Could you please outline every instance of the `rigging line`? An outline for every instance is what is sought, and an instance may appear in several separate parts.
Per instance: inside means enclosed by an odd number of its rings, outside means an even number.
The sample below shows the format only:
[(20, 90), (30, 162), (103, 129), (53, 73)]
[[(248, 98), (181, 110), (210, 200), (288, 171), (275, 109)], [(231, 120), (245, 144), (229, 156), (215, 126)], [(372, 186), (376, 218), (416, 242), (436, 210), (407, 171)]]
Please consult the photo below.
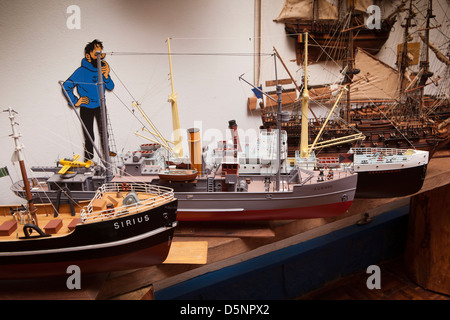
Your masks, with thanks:
[[(350, 125), (346, 120), (339, 116), (337, 108), (336, 110), (334, 110), (332, 115), (334, 115), (334, 116), (333, 120), (339, 123), (343, 124), (348, 128), (346, 129), (350, 129), (357, 133), (363, 133), (355, 127)], [(325, 110), (327, 115), (330, 111), (330, 107), (329, 109), (327, 106), (317, 99), (311, 98), (311, 101), (315, 102), (319, 108), (320, 107), (323, 110)], [(331, 99), (330, 102), (334, 103)]]
[(314, 38), (310, 37), (309, 41), (310, 40), (311, 40), (315, 42), (316, 44), (316, 46), (320, 47), (323, 52), (327, 55), (330, 60), (329, 61), (333, 62), (337, 67), (341, 67), (340, 66), (337, 62), (337, 61), (332, 58), (319, 44)]
[(170, 40), (249, 40), (261, 38), (262, 37), (257, 37), (254, 36), (250, 37), (183, 37), (170, 37)]
[[(271, 53), (197, 53), (193, 52), (195, 53), (171, 53), (172, 56), (239, 56), (249, 57), (260, 56), (268, 56), (273, 54)], [(148, 52), (106, 52), (105, 54), (113, 56), (114, 55), (124, 55), (128, 56), (129, 55), (134, 56), (138, 55), (145, 56), (167, 56), (170, 54), (166, 53), (160, 53), (154, 52), (156, 53)]]
[(373, 104), (375, 105), (375, 106), (384, 118), (390, 122), (390, 123), (403, 137), (413, 148), (415, 148), (414, 145), (406, 136), (395, 124), (378, 106), (370, 97), (369, 98), (365, 92), (364, 94), (365, 94), (367, 99)]
[[(114, 75), (119, 81), (122, 85), (124, 89), (125, 89), (132, 99), (132, 100), (136, 102), (141, 101), (137, 99), (136, 99), (131, 92), (112, 67), (110, 65), (110, 68)], [(126, 104), (113, 92), (116, 96), (120, 102), (126, 106)], [(143, 96), (143, 97), (144, 98), (146, 95)]]
[[(130, 109), (126, 103), (113, 91), (112, 92), (116, 97), (125, 107), (140, 123), (143, 127), (146, 127), (144, 123), (135, 115), (134, 111)], [(133, 100), (134, 101), (137, 103), (138, 101), (133, 95), (120, 78), (115, 71), (111, 68), (110, 68), (113, 72), (116, 78), (117, 78), (124, 88), (128, 93)]]
[(137, 101), (132, 94), (129, 89), (128, 89), (120, 78), (115, 71), (111, 66), (110, 64), (110, 69), (113, 73), (116, 78), (117, 78), (124, 88), (128, 93), (133, 100), (133, 101)]
[[(141, 124), (145, 129), (150, 132), (146, 126), (136, 115), (124, 102), (122, 99), (120, 99), (118, 95), (113, 91), (113, 93), (116, 97), (125, 107)], [(113, 72), (114, 74), (122, 85), (126, 90), (129, 94), (135, 103), (139, 105), (138, 102), (127, 88), (123, 82), (117, 75), (113, 70)], [(158, 138), (162, 141), (159, 142), (157, 142), (163, 146), (165, 145), (163, 136)], [(154, 124), (152, 123), (150, 119), (147, 119), (147, 120), (152, 127), (155, 128)], [(158, 130), (156, 129), (155, 129), (156, 131)]]
[[(150, 132), (150, 131), (147, 127), (145, 123), (143, 123), (143, 121), (137, 117), (135, 113), (121, 100), (117, 94), (113, 92), (113, 93), (117, 98), (125, 107), (145, 129)], [(164, 143), (162, 142), (157, 142), (160, 144), (163, 146), (164, 146)], [(154, 127), (154, 124), (153, 125)]]
[(126, 103), (114, 92), (113, 93), (119, 101), (120, 102), (124, 105), (127, 110), (136, 118), (143, 127), (146, 127), (144, 123), (143, 123), (141, 119), (140, 119), (135, 115), (134, 111), (130, 109)]
[[(137, 102), (141, 100), (136, 99), (131, 92), (124, 83), (115, 71), (110, 64), (110, 68), (114, 75), (119, 81), (128, 94), (129, 94), (133, 101)], [(127, 106), (117, 95), (115, 92), (113, 92), (121, 103), (125, 106)], [(146, 96), (144, 95), (142, 99)], [(128, 110), (132, 113), (129, 109)]]

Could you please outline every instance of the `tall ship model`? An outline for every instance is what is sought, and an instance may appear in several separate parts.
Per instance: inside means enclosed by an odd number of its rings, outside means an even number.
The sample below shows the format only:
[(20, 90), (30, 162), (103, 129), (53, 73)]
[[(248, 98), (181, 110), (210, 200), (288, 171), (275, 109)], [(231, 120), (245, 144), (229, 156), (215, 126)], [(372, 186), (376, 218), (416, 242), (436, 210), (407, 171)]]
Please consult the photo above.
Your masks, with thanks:
[[(250, 153), (241, 153), (236, 144), (230, 146), (226, 143), (216, 147), (210, 147), (209, 153), (201, 150), (200, 131), (193, 129), (189, 133), (191, 137), (190, 157), (180, 157), (180, 150), (176, 144), (174, 150), (162, 138), (158, 147), (148, 145), (125, 158), (125, 162), (119, 173), (111, 177), (111, 181), (126, 184), (130, 182), (138, 182), (173, 188), (178, 202), (177, 219), (194, 221), (229, 220), (273, 220), (310, 218), (335, 216), (345, 213), (350, 206), (354, 198), (358, 174), (342, 170), (331, 179), (323, 179), (318, 171), (314, 171), (314, 160), (308, 155), (302, 163), (291, 164), (287, 162), (286, 143), (286, 135), (280, 130), (262, 131), (258, 143), (244, 148)], [(58, 203), (71, 202), (75, 206), (93, 192), (88, 185), (94, 182), (94, 170), (80, 164), (72, 177), (56, 173), (47, 179), (35, 184), (32, 192), (37, 201)], [(174, 106), (173, 111), (177, 114), (176, 95), (173, 91), (169, 99)], [(23, 196), (23, 191), (19, 182), (12, 191)], [(136, 102), (135, 107), (148, 119), (140, 106)], [(174, 121), (174, 130), (180, 121)]]
[[(366, 48), (367, 51), (374, 55), (378, 53), (387, 40), (391, 31), (392, 27), (396, 21), (397, 13), (402, 9), (405, 4), (403, 3), (396, 8), (387, 18), (381, 19), (377, 28), (368, 28), (365, 23), (368, 8), (372, 5), (376, 5), (379, 1), (365, 0), (351, 1), (303, 0), (286, 0), (281, 11), (278, 16), (274, 21), (285, 24), (285, 30), (287, 35), (295, 40), (296, 59), (298, 64), (302, 64), (304, 59), (304, 49), (302, 35), (306, 31), (317, 46), (310, 47), (308, 55), (312, 61), (321, 61), (329, 59), (340, 59), (348, 50), (349, 39), (348, 38), (349, 31), (356, 30), (352, 40), (356, 46)], [(353, 25), (348, 25), (351, 19)]]
[[(328, 125), (327, 130), (323, 134), (323, 139), (328, 140), (350, 135), (363, 134), (366, 139), (324, 146), (320, 150), (320, 156), (336, 156), (340, 153), (347, 152), (351, 147), (416, 149), (429, 151), (431, 156), (439, 150), (449, 146), (450, 105), (448, 95), (449, 83), (448, 78), (438, 80), (431, 71), (429, 60), (429, 50), (434, 52), (441, 66), (441, 74), (449, 74), (450, 59), (431, 44), (429, 33), (433, 27), (430, 22), (433, 17), (432, 8), (432, 0), (428, 2), (425, 25), (416, 33), (423, 43), (420, 55), (420, 43), (411, 43), (411, 30), (415, 17), (412, 1), (409, 1), (409, 9), (405, 8), (408, 14), (403, 25), (405, 29), (404, 40), (398, 47), (397, 69), (393, 68), (362, 48), (358, 47), (351, 27), (355, 24), (349, 12), (346, 36), (349, 40), (348, 45), (349, 51), (342, 57), (341, 84), (348, 87), (347, 95), (339, 103), (340, 108)], [(288, 133), (288, 142), (289, 156), (294, 156), (299, 147), (301, 124), (300, 100), (295, 97), (290, 99), (285, 99), (283, 110), (291, 111), (290, 118), (281, 125)], [(332, 104), (338, 90), (329, 85), (311, 89), (314, 102), (318, 105), (328, 107)], [(276, 111), (267, 104), (260, 110), (264, 129), (275, 128)], [(310, 110), (315, 117), (307, 123), (310, 137), (316, 137), (325, 119), (317, 116)], [(436, 87), (435, 94), (425, 94), (425, 89), (432, 86)], [(414, 65), (419, 67), (418, 71), (411, 70)], [(406, 6), (406, 1), (402, 1), (402, 7)]]
[(0, 206), (0, 279), (12, 279), (46, 277), (66, 275), (68, 266), (76, 265), (83, 274), (106, 272), (139, 268), (162, 263), (167, 257), (172, 241), (174, 230), (176, 226), (177, 202), (172, 189), (164, 187), (144, 184), (131, 184), (107, 183), (101, 186), (87, 204), (80, 208), (71, 208), (67, 205), (61, 206), (57, 211), (53, 205), (35, 204), (30, 189), (22, 153), (22, 146), (19, 141), (20, 134), (15, 129), (15, 112), (9, 107), (9, 115), (13, 132), (12, 136), (15, 141), (15, 158), (19, 162), (25, 187), (27, 205)]

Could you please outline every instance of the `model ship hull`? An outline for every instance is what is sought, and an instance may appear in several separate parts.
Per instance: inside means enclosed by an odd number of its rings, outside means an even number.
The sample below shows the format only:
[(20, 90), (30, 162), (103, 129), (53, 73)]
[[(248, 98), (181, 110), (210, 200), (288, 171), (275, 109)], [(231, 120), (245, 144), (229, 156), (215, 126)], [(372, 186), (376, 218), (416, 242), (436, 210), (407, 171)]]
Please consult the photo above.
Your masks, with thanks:
[[(199, 178), (193, 182), (173, 182), (158, 180), (158, 176), (152, 177), (141, 176), (129, 178), (115, 176), (114, 181), (120, 183), (135, 179), (141, 182), (169, 186), (175, 190), (175, 196), (178, 201), (177, 221), (230, 221), (299, 219), (338, 216), (346, 212), (350, 206), (355, 195), (355, 188), (357, 179), (357, 175), (349, 175), (349, 177), (340, 179), (338, 183), (333, 181), (316, 184), (294, 185), (292, 190), (283, 192), (233, 192), (221, 191), (207, 192), (206, 179)], [(33, 190), (36, 199), (48, 199), (56, 202), (56, 194)], [(73, 192), (72, 196), (78, 201), (84, 201), (91, 197), (91, 192)], [(15, 191), (19, 196), (23, 195), (21, 191)]]
[[(63, 238), (43, 239), (31, 249), (24, 250), (24, 243), (14, 245), (5, 243), (0, 244), (1, 251), (0, 256), (0, 278), (5, 279), (47, 277), (67, 274), (67, 268), (71, 265), (77, 265), (83, 274), (97, 273), (140, 268), (162, 263), (167, 257), (174, 231), (174, 227), (167, 228), (163, 226), (153, 229), (149, 227), (144, 228), (135, 225), (122, 232), (117, 232), (115, 228), (115, 222), (107, 222), (98, 226), (88, 225), (79, 225), (74, 233)], [(124, 219), (124, 221), (140, 221), (145, 219), (146, 212), (132, 219)], [(116, 232), (115, 236), (109, 235)]]
[(358, 173), (357, 197), (364, 198), (398, 197), (413, 194), (417, 192), (422, 188), (426, 173), (429, 157), (429, 152), (421, 150), (408, 150), (383, 148), (359, 148), (351, 150), (354, 152), (354, 171)]
[(159, 178), (164, 180), (173, 181), (194, 181), (198, 174), (196, 170), (168, 170), (166, 171), (160, 171), (159, 174)]
[[(249, 201), (244, 199), (239, 201), (233, 200), (228, 200), (230, 208), (218, 208), (205, 210), (193, 205), (191, 209), (187, 208), (180, 211), (180, 221), (236, 221), (269, 220), (288, 220), (297, 219), (320, 218), (324, 218), (342, 215), (348, 210), (352, 203), (352, 201), (341, 200), (340, 202), (334, 203), (299, 206), (303, 199), (298, 198), (289, 202), (283, 200), (271, 199), (270, 208), (252, 208), (247, 206), (250, 204), (267, 204), (267, 198), (262, 197), (258, 201), (256, 197)], [(347, 194), (345, 193), (341, 194), (342, 199), (347, 199)], [(283, 202), (283, 206), (277, 205), (277, 202)]]
[(323, 158), (318, 158), (317, 166), (323, 170), (327, 168), (347, 168), (354, 171), (358, 174), (358, 179), (355, 198), (374, 198), (397, 197), (404, 196), (416, 193), (422, 188), (426, 173), (429, 157), (429, 152), (421, 150), (414, 150), (410, 149), (406, 150), (387, 148), (355, 148), (350, 150), (350, 153), (340, 154), (338, 158), (331, 157)]
[[(341, 59), (347, 51), (348, 45), (348, 37), (336, 37), (336, 30), (343, 30), (342, 25), (331, 22), (316, 22), (304, 20), (298, 20), (293, 19), (285, 21), (285, 26), (286, 34), (295, 35), (296, 60), (299, 65), (303, 62), (304, 48), (301, 36), (296, 36), (300, 33), (307, 32), (317, 45), (308, 49), (308, 56), (313, 61), (322, 61), (330, 59)], [(385, 43), (389, 37), (392, 25), (392, 21), (388, 22), (384, 20), (380, 29), (369, 29), (365, 28), (359, 29), (356, 36), (354, 36), (354, 46), (363, 48), (372, 54), (377, 54)]]
[(426, 173), (427, 165), (423, 165), (409, 168), (397, 168), (382, 170), (372, 169), (368, 168), (364, 171), (358, 171), (358, 181), (356, 197), (363, 198), (373, 198), (396, 197), (404, 196), (416, 193), (422, 188)]
[[(199, 179), (194, 183), (185, 183), (171, 184), (178, 200), (178, 213), (177, 220), (182, 221), (227, 221), (274, 220), (320, 218), (335, 216), (345, 213), (351, 205), (354, 198), (357, 179), (357, 175), (353, 174), (333, 180), (316, 183), (318, 171), (311, 181), (302, 185), (298, 184), (291, 185), (290, 190), (273, 192), (267, 191), (252, 192), (251, 188), (259, 183), (263, 185), (263, 181), (252, 181), (248, 191), (240, 191), (232, 192), (222, 191), (206, 192), (207, 179)], [(152, 182), (164, 185), (164, 181)], [(188, 191), (189, 187), (193, 191)]]
[[(168, 254), (176, 225), (177, 200), (173, 199), (161, 205), (141, 210), (133, 214), (86, 223), (79, 222), (72, 231), (66, 234), (57, 234), (41, 236), (37, 235), (33, 232), (29, 238), (10, 238), (0, 237), (0, 279), (11, 279), (45, 277), (66, 275), (68, 267), (72, 265), (78, 266), (82, 274), (105, 272), (140, 268), (162, 263), (166, 258)], [(67, 228), (66, 224), (61, 228)]]

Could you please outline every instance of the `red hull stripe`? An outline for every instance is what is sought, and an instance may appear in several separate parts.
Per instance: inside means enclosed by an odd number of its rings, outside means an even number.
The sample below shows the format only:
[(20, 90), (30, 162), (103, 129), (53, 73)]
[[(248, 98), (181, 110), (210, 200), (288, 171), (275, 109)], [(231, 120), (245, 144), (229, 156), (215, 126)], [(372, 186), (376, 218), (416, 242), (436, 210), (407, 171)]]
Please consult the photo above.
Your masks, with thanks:
[(337, 216), (346, 212), (352, 204), (352, 201), (343, 202), (323, 205), (307, 207), (288, 208), (268, 210), (228, 211), (200, 212), (191, 211), (183, 212), (181, 208), (178, 210), (177, 219), (179, 221), (238, 221), (261, 220), (287, 220), (296, 219), (323, 218)]

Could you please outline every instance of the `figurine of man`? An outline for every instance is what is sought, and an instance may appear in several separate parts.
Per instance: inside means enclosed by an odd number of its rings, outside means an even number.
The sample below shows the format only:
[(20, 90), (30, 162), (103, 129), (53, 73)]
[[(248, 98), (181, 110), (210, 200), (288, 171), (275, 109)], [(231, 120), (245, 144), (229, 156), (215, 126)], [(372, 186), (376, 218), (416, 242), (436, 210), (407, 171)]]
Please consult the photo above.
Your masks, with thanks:
[[(103, 130), (102, 125), (101, 116), (100, 99), (98, 87), (97, 52), (103, 51), (103, 46), (102, 42), (96, 39), (86, 45), (85, 50), (85, 56), (81, 62), (81, 66), (64, 82), (63, 87), (67, 93), (66, 98), (70, 99), (72, 103), (75, 107), (80, 107), (80, 116), (93, 142), (94, 140), (94, 117), (98, 126), (101, 141), (103, 141), (103, 135), (107, 134), (107, 130)], [(103, 60), (106, 54), (101, 54), (102, 76), (103, 76), (104, 88), (110, 91), (114, 89), (114, 83), (110, 76), (110, 69), (108, 63)], [(94, 149), (90, 139), (83, 129), (85, 149), (84, 156), (84, 161), (92, 160), (94, 156)], [(74, 89), (76, 88), (79, 96), (75, 96)]]

